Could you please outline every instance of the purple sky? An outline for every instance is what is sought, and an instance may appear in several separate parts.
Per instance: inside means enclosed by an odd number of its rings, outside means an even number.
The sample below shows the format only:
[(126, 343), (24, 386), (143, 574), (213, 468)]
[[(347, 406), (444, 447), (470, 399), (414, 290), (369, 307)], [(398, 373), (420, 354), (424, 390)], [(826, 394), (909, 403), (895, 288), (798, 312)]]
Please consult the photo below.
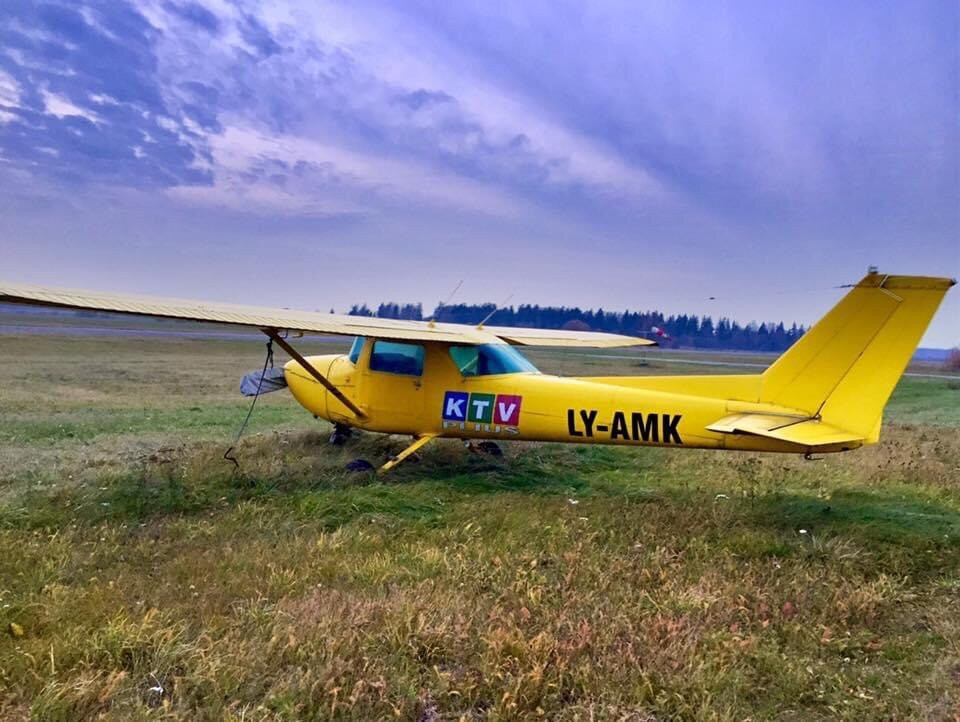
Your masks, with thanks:
[[(872, 263), (887, 272), (960, 276), (960, 22), (957, 2), (621, 2), (357, 1), (248, 2), (163, 0), (134, 5), (110, 0), (56, 4), (3, 0), (0, 13), (0, 275), (7, 280), (328, 310), (384, 300), (438, 302), (463, 278), (457, 301), (510, 301), (724, 315), (737, 319), (812, 322)], [(960, 291), (953, 291), (923, 343), (945, 347), (960, 342)]]

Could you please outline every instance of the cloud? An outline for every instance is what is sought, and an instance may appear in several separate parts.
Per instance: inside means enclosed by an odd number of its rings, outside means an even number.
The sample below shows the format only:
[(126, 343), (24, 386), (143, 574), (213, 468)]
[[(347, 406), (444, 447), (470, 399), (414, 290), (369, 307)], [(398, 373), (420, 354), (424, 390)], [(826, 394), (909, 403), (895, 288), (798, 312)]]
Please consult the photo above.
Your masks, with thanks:
[[(956, 8), (921, 2), (907, 6), (807, 3), (784, 8), (759, 2), (739, 5), (609, 2), (587, 8), (571, 2), (527, 2), (505, 11), (475, 0), (452, 4), (415, 0), (399, 4), (369, 0), (347, 10), (322, 4), (314, 13), (318, 26), (335, 27), (342, 44), (375, 45), (382, 73), (411, 78), (425, 87), (442, 87), (492, 126), (500, 118), (548, 121), (583, 147), (601, 149), (623, 168), (646, 173), (690, 203), (708, 207), (738, 220), (832, 204), (860, 213), (883, 197), (888, 204), (914, 204), (933, 197), (943, 199), (957, 172), (956, 82)], [(571, 150), (562, 154), (581, 158), (580, 167), (591, 168), (587, 155)], [(561, 138), (551, 138), (550, 148), (565, 148)]]
[(248, 45), (255, 49), (259, 56), (264, 57), (268, 57), (281, 52), (282, 48), (274, 39), (266, 28), (259, 22), (255, 16), (246, 13), (239, 25), (240, 33)]
[[(208, 183), (210, 176), (196, 175), (224, 113), (245, 114), (248, 125), (409, 157), (450, 174), (498, 186), (533, 204), (582, 206), (585, 212), (612, 204), (644, 210), (677, 199), (739, 217), (773, 206), (931, 197), (941, 198), (956, 178), (956, 64), (945, 61), (956, 41), (932, 5), (864, 10), (806, 5), (783, 11), (759, 5), (736, 9), (613, 2), (587, 10), (573, 4), (529, 2), (503, 13), (480, 1), (460, 3), (296, 0), (280, 3), (179, 0), (37, 3), (7, 0), (0, 12), (0, 121), (18, 128), (1, 139), (6, 157), (33, 163), (29, 148), (72, 118), (98, 118), (103, 141), (112, 136), (145, 163), (150, 159), (164, 171), (144, 174), (140, 183)], [(167, 135), (154, 132), (161, 117), (177, 124)], [(77, 179), (87, 175), (80, 165), (57, 170)], [(45, 113), (44, 92), (55, 98), (54, 112)], [(150, 142), (171, 144), (149, 153)], [(120, 173), (117, 183), (136, 182)]]
[(214, 180), (210, 186), (178, 186), (167, 191), (171, 197), (185, 202), (251, 213), (285, 213), (320, 216), (339, 215), (369, 215), (390, 207), (408, 207), (412, 204), (428, 208), (450, 209), (499, 216), (513, 216), (522, 212), (522, 206), (506, 194), (483, 184), (409, 160), (385, 158), (294, 135), (279, 135), (238, 125), (229, 125), (219, 134), (210, 138)]
[(641, 203), (659, 201), (665, 191), (654, 175), (641, 165), (629, 165), (599, 139), (573, 133), (523, 95), (501, 85), (489, 75), (480, 75), (463, 67), (455, 51), (449, 51), (428, 34), (412, 29), (396, 14), (371, 13), (362, 5), (355, 13), (333, 3), (318, 3), (264, 7), (265, 22), (278, 29), (296, 27), (301, 33), (333, 43), (340, 56), (349, 60), (333, 78), (349, 81), (355, 92), (340, 95), (366, 122), (368, 131), (375, 133), (386, 146), (406, 148), (477, 178), (489, 178), (525, 194), (577, 191)]
[[(271, 213), (377, 212), (399, 200), (515, 216), (521, 206), (568, 201), (570, 195), (653, 202), (660, 191), (652, 175), (626, 165), (595, 141), (578, 137), (540, 117), (536, 109), (494, 91), (478, 94), (460, 83), (448, 92), (449, 76), (437, 75), (435, 88), (383, 72), (380, 50), (332, 42), (326, 29), (302, 22), (296, 6), (280, 21), (264, 6), (162, 2), (133, 9), (121, 3), (77, 10), (66, 6), (20, 15), (4, 27), (18, 51), (8, 56), (22, 80), (43, 89), (16, 132), (2, 139), (10, 155), (66, 182), (108, 182), (144, 188), (152, 185), (178, 189), (168, 196)], [(348, 157), (334, 200), (327, 182), (263, 186), (261, 178), (218, 163), (238, 128), (275, 136), (278, 143), (292, 142)], [(112, 173), (84, 156), (110, 154), (118, 165)], [(59, 164), (40, 163), (40, 147), (57, 148)], [(345, 177), (358, 184), (344, 201)], [(233, 117), (234, 128), (225, 132), (222, 118)]]
[(202, 169), (203, 140), (189, 129), (190, 109), (179, 105), (158, 76), (155, 48), (159, 32), (139, 12), (122, 2), (77, 7), (67, 5), (14, 3), (0, 12), (0, 65), (5, 87), (20, 88), (14, 109), (5, 108), (4, 124), (0, 125), (0, 148), (8, 162), (38, 177), (69, 185), (96, 183), (138, 188), (209, 182), (209, 174)]
[[(134, 7), (126, 2), (33, 5), (14, 0), (0, 14), (0, 146), (6, 161), (67, 183), (106, 183), (139, 188), (179, 188), (173, 197), (218, 197), (227, 209), (224, 181), (237, 198), (263, 196), (263, 213), (314, 213), (319, 207), (373, 213), (389, 208), (406, 187), (410, 203), (425, 203), (426, 191), (401, 182), (397, 166), (417, 169), (418, 182), (440, 184), (432, 196), (463, 199), (463, 208), (559, 209), (586, 217), (648, 217), (652, 213), (711, 213), (735, 223), (775, 213), (801, 213), (833, 203), (838, 212), (885, 198), (895, 202), (939, 204), (956, 176), (957, 160), (949, 150), (958, 133), (950, 126), (935, 72), (926, 72), (912, 95), (921, 102), (879, 106), (875, 78), (882, 59), (871, 45), (844, 59), (845, 45), (829, 39), (820, 44), (823, 61), (782, 50), (798, 43), (794, 25), (817, 27), (822, 21), (797, 9), (782, 18), (763, 10), (753, 25), (715, 10), (617, 4), (587, 12), (568, 6), (528, 3), (508, 13), (494, 13), (484, 2), (439, 6), (414, 0), (401, 6), (369, 0), (344, 5), (324, 0), (279, 3), (157, 0)], [(367, 164), (350, 202), (330, 199), (328, 183), (288, 183), (285, 191), (261, 187), (262, 179), (216, 166), (225, 146), (225, 117), (237, 128), (386, 161)], [(884, 73), (892, 95), (908, 96), (910, 74), (896, 66)], [(859, 16), (837, 10), (841, 24), (860, 24)], [(481, 202), (469, 203), (467, 189), (484, 189)], [(889, 146), (895, 136), (910, 143), (909, 152)], [(897, 32), (877, 21), (880, 32), (897, 39)], [(814, 83), (830, 67), (830, 83)], [(357, 180), (349, 163), (343, 177)]]
[(167, 11), (176, 15), (188, 22), (209, 33), (215, 34), (219, 32), (220, 28), (220, 21), (215, 14), (197, 2), (186, 2), (182, 3), (172, 2), (164, 2), (162, 7)]
[(18, 106), (20, 99), (20, 88), (16, 81), (6, 72), (0, 71), (0, 104), (9, 107), (13, 107)]
[(455, 102), (455, 99), (447, 93), (440, 91), (431, 91), (424, 89), (419, 89), (415, 91), (401, 94), (397, 96), (396, 100), (414, 111), (418, 111), (427, 107), (437, 104), (450, 103)]
[(43, 100), (45, 111), (59, 119), (67, 118), (72, 116), (86, 119), (92, 122), (99, 122), (99, 117), (94, 113), (89, 110), (78, 107), (65, 98), (56, 94), (45, 90), (41, 90), (41, 95)]
[(15, 120), (18, 116), (12, 111), (19, 106), (20, 98), (20, 88), (16, 81), (8, 74), (0, 69), (0, 124), (9, 122)]

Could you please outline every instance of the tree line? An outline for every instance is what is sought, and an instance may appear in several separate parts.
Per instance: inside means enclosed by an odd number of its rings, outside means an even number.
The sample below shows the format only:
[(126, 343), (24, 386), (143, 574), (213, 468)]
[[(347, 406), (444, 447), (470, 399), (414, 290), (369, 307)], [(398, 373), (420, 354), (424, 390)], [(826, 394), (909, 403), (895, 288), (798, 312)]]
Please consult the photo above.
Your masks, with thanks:
[[(684, 314), (666, 315), (658, 311), (610, 311), (525, 304), (500, 308), (491, 303), (483, 304), (459, 304), (439, 306), (430, 317), (438, 321), (475, 325), (488, 318), (488, 324), (502, 326), (601, 331), (636, 336), (655, 338), (664, 346), (760, 351), (783, 351), (801, 336), (805, 328), (794, 323), (787, 327), (783, 322), (751, 323), (744, 325), (723, 316), (715, 322), (711, 317)], [(413, 320), (424, 320), (422, 304), (381, 303), (374, 311), (365, 304), (351, 306), (350, 315)], [(670, 339), (654, 336), (653, 327), (661, 328)]]

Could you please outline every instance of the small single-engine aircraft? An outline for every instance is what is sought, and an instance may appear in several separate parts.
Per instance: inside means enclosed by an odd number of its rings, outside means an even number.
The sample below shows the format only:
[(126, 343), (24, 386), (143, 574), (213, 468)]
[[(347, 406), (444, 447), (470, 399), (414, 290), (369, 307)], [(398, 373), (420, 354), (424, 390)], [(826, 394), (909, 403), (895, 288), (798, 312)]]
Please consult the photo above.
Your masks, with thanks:
[[(87, 309), (257, 327), (292, 357), (280, 374), (254, 376), (257, 394), (263, 386), (286, 387), (309, 412), (334, 424), (334, 440), (341, 440), (353, 429), (413, 436), (412, 443), (380, 468), (387, 471), (433, 439), (441, 437), (480, 441), (479, 448), (496, 453), (498, 440), (618, 444), (812, 454), (845, 451), (878, 442), (883, 408), (953, 279), (884, 275), (871, 270), (832, 310), (761, 374), (737, 375), (608, 377), (560, 377), (540, 373), (513, 346), (611, 347), (652, 345), (652, 340), (604, 333), (467, 325), (348, 316), (26, 286), (0, 283), (0, 301), (76, 309)], [(302, 357), (290, 344), (291, 333), (355, 336), (350, 353)], [(366, 461), (359, 468), (374, 468)]]

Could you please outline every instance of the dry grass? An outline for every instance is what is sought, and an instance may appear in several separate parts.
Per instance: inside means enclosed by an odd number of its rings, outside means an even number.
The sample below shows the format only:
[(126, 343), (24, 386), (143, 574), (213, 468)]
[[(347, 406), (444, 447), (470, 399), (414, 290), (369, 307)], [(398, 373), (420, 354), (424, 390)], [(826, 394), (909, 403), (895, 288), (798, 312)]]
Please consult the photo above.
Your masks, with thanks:
[[(351, 455), (382, 458), (403, 440), (361, 436), (346, 450), (331, 449), (317, 424), (277, 393), (239, 450), (240, 474), (219, 458), (245, 407), (233, 392), (238, 374), (257, 366), (259, 349), (248, 344), (165, 342), (141, 356), (129, 343), (34, 339), (0, 352), (23, 386), (1, 390), (0, 624), (18, 623), (24, 634), (0, 639), (0, 719), (465, 719), (664, 720), (957, 719), (960, 709), (960, 441), (951, 420), (958, 390), (911, 381), (899, 390), (883, 445), (813, 463), (790, 457), (545, 445), (510, 446), (503, 462), (468, 455), (457, 443), (428, 445), (421, 460), (382, 480), (352, 477), (339, 470)], [(114, 378), (98, 381), (91, 375), (107, 355)], [(40, 369), (53, 386), (44, 388), (21, 364)], [(170, 364), (183, 371), (179, 378), (156, 378)]]

